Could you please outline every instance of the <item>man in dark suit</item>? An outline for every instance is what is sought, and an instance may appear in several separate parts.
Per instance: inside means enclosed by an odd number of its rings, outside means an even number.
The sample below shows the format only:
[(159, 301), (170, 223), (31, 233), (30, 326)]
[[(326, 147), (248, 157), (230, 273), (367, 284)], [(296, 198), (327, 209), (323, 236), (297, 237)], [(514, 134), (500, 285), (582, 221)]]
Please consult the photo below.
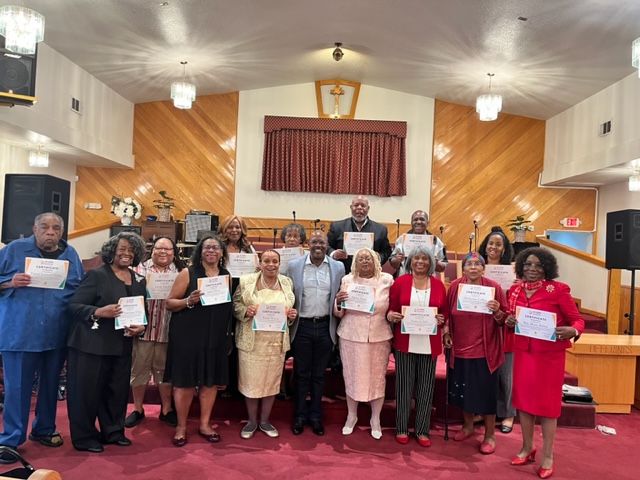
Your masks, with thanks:
[(366, 232), (373, 233), (373, 245), (370, 247), (379, 254), (381, 265), (385, 263), (391, 254), (391, 247), (388, 240), (388, 234), (386, 226), (369, 219), (368, 215), (370, 207), (368, 199), (364, 196), (358, 195), (353, 198), (350, 206), (351, 212), (351, 217), (343, 220), (331, 222), (328, 234), (329, 254), (333, 259), (338, 260), (344, 264), (346, 274), (350, 273), (353, 255), (349, 255), (344, 248), (344, 232)]
[[(327, 239), (323, 232), (316, 230), (309, 237), (309, 253), (288, 263), (287, 274), (293, 281), (295, 300), (294, 307), (299, 315), (290, 328), (290, 334), (294, 358), (295, 418), (291, 429), (295, 435), (301, 434), (308, 420), (315, 435), (324, 435), (324, 428), (321, 422), (321, 400), (326, 370), (333, 347), (337, 340), (336, 332), (338, 320), (333, 314), (333, 305), (344, 274), (343, 265), (327, 256)], [(310, 392), (310, 402), (307, 406), (306, 394)]]

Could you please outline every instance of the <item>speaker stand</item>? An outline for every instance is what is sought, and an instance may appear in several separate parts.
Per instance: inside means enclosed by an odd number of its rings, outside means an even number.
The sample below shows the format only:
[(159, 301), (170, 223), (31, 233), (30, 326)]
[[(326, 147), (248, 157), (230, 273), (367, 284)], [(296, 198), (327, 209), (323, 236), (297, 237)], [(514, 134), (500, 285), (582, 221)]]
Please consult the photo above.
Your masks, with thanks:
[(635, 298), (635, 270), (631, 269), (631, 281), (630, 304), (630, 311), (623, 316), (629, 319), (629, 328), (624, 331), (625, 334), (630, 335), (634, 335), (634, 320)]

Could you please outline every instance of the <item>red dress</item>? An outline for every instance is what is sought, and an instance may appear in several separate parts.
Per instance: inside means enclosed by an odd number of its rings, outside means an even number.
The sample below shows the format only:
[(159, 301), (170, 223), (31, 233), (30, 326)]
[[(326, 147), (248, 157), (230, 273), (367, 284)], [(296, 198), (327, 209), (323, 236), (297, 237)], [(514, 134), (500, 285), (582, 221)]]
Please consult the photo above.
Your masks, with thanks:
[[(567, 340), (546, 341), (515, 335), (514, 348), (512, 404), (515, 408), (537, 416), (556, 418), (560, 416), (565, 360), (565, 350), (571, 347), (571, 342)], [(555, 313), (557, 317), (557, 326), (571, 326), (581, 334), (584, 328), (584, 322), (571, 296), (569, 285), (552, 280), (548, 280), (527, 299), (523, 288), (517, 298), (516, 305)], [(509, 300), (517, 285), (515, 284), (509, 289), (508, 296)]]

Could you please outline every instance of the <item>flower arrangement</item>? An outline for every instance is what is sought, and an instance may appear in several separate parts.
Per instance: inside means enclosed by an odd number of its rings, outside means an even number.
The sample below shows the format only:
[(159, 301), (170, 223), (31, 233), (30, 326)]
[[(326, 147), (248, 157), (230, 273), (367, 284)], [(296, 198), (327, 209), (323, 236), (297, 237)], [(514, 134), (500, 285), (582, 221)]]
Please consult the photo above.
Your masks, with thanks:
[(111, 212), (120, 218), (127, 217), (139, 219), (141, 215), (142, 206), (139, 202), (131, 197), (125, 197), (123, 198), (115, 196), (112, 196), (111, 203)]
[(519, 215), (514, 219), (508, 220), (509, 223), (505, 226), (510, 227), (510, 230), (515, 232), (518, 231), (533, 231), (535, 226), (531, 225), (525, 225), (532, 222), (528, 220), (525, 220), (523, 216)]

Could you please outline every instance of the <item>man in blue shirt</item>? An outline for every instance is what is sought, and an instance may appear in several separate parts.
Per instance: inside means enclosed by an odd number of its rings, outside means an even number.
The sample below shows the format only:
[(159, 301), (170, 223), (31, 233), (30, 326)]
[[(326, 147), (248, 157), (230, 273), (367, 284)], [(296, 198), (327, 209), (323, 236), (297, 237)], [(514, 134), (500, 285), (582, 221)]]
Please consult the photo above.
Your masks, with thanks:
[[(5, 398), (3, 417), (3, 430), (0, 434), (0, 445), (15, 448), (26, 441), (33, 381), (36, 374), (38, 378), (38, 394), (33, 422), (29, 439), (51, 447), (57, 447), (63, 444), (62, 438), (55, 428), (55, 424), (59, 375), (66, 356), (65, 345), (71, 319), (67, 312), (68, 300), (81, 281), (83, 274), (82, 265), (76, 251), (61, 238), (64, 227), (63, 219), (55, 213), (42, 213), (35, 218), (32, 237), (13, 241), (0, 250), (0, 352), (2, 356), (4, 370)], [(27, 258), (56, 260), (68, 262), (67, 275), (63, 288), (28, 288), (32, 281), (31, 275), (25, 272), (25, 262)], [(0, 463), (13, 463), (17, 459), (6, 451), (0, 454)]]

